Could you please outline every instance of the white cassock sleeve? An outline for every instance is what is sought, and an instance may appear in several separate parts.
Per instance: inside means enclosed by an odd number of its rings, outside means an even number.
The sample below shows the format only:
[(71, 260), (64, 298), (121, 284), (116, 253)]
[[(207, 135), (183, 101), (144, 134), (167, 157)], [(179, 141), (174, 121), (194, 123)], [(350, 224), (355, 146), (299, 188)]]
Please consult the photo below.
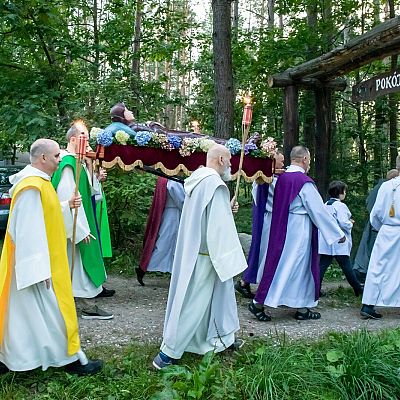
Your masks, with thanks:
[(350, 212), (345, 204), (341, 203), (340, 202), (340, 206), (337, 207), (336, 212), (336, 218), (340, 228), (344, 231), (346, 232), (350, 232), (353, 226), (353, 224), (350, 220), (349, 216)]
[(343, 231), (339, 227), (337, 222), (333, 216), (327, 211), (321, 197), (314, 184), (309, 183), (305, 183), (302, 188), (299, 194), (302, 200), (303, 205), (312, 221), (320, 231), (326, 242), (330, 245), (340, 240), (344, 235)]
[(178, 209), (182, 210), (185, 197), (185, 194), (184, 189), (182, 184), (169, 180), (168, 179), (167, 185), (167, 189), (175, 205)]
[(258, 187), (259, 185), (255, 182), (253, 182), (252, 187), (252, 196), (254, 204), (257, 206), (257, 193)]
[(231, 209), (229, 200), (225, 192), (226, 188), (218, 187), (215, 192), (212, 200), (207, 208), (208, 216), (206, 237), (208, 250), (211, 261), (221, 281), (223, 282), (235, 276), (247, 268), (247, 264), (238, 236)]
[(370, 222), (374, 229), (378, 231), (381, 227), (383, 223), (384, 217), (384, 211), (385, 209), (388, 214), (391, 206), (386, 200), (385, 197), (386, 192), (384, 189), (385, 187), (379, 189), (376, 199), (376, 200), (370, 214)]
[[(75, 182), (72, 168), (66, 166), (63, 170), (59, 184), (57, 188), (57, 194), (61, 203), (70, 200), (74, 192), (75, 188)], [(89, 235), (90, 230), (82, 203), (78, 210), (76, 229), (76, 244), (83, 240), (83, 239)], [(64, 222), (66, 230), (67, 238), (72, 239), (73, 223), (73, 216), (75, 211), (68, 208), (62, 206)], [(86, 173), (83, 170), (82, 173)]]
[(102, 186), (100, 182), (95, 174), (93, 174), (93, 178), (92, 193), (93, 194), (95, 195), (95, 201), (97, 202), (101, 202), (103, 199)]
[(15, 264), (16, 284), (18, 291), (25, 288), (51, 278), (51, 272), (50, 261), (47, 238), (42, 205), (39, 191), (35, 189), (29, 189), (22, 192), (17, 198), (12, 212), (10, 217), (9, 232), (15, 247)]

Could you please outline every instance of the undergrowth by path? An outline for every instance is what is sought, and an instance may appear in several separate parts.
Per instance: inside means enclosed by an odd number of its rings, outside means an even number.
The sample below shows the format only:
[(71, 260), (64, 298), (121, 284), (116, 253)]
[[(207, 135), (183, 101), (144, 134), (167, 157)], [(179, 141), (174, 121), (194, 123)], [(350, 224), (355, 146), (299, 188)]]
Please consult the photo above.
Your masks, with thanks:
[(301, 341), (291, 342), (284, 336), (272, 336), (266, 340), (249, 343), (237, 353), (208, 354), (202, 357), (186, 354), (179, 365), (169, 368), (160, 374), (151, 367), (151, 361), (158, 350), (156, 346), (135, 344), (120, 350), (103, 347), (91, 351), (90, 356), (102, 358), (107, 362), (103, 372), (92, 377), (78, 377), (67, 374), (60, 369), (51, 369), (45, 372), (35, 371), (24, 373), (8, 373), (0, 377), (0, 399), (6, 400), (29, 399), (73, 400), (162, 399), (208, 399), (301, 400), (305, 399), (332, 400), (383, 400), (400, 398), (400, 329), (373, 334), (365, 331), (348, 334), (331, 333), (321, 340), (309, 342)]

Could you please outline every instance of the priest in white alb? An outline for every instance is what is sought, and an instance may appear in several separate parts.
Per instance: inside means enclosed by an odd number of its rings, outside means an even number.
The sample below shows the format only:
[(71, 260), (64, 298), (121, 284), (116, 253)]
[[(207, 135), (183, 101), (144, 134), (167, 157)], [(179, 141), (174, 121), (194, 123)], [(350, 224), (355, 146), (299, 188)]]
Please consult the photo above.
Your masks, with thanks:
[(44, 371), (49, 367), (66, 367), (70, 373), (89, 374), (99, 371), (102, 366), (102, 361), (88, 361), (80, 346), (77, 318), (72, 291), (66, 248), (66, 234), (63, 221), (63, 214), (71, 214), (71, 209), (81, 205), (81, 196), (74, 196), (60, 205), (57, 195), (50, 181), (50, 177), (58, 167), (60, 160), (60, 150), (57, 143), (48, 139), (38, 139), (31, 147), (30, 155), (31, 163), (17, 174), (10, 177), (12, 201), (7, 229), (0, 262), (0, 372), (6, 372), (7, 368), (13, 371), (26, 371), (41, 367)]
[(265, 264), (262, 277), (254, 299), (249, 305), (249, 310), (259, 321), (267, 321), (271, 319), (264, 311), (264, 305), (275, 308), (279, 306), (285, 306), (297, 309), (294, 317), (298, 320), (315, 320), (321, 317), (320, 313), (310, 309), (317, 305), (320, 292), (320, 283), (318, 257), (318, 229), (328, 244), (345, 241), (345, 236), (334, 218), (327, 211), (312, 179), (306, 175), (309, 169), (310, 161), (310, 154), (307, 148), (300, 146), (295, 146), (291, 151), (290, 157), (291, 163), (284, 174), (279, 177), (275, 186), (270, 233)]
[(186, 196), (181, 218), (173, 267), (163, 333), (163, 341), (159, 353), (153, 361), (153, 366), (158, 369), (171, 365), (181, 358), (184, 352), (204, 354), (210, 351), (218, 352), (235, 347), (235, 332), (239, 330), (239, 322), (232, 278), (246, 268), (246, 261), (238, 237), (233, 217), (232, 210), (237, 211), (237, 204), (235, 200), (230, 201), (229, 191), (223, 180), (230, 180), (230, 152), (225, 146), (215, 144), (208, 152), (206, 167), (199, 168), (186, 180), (184, 185)]
[(367, 273), (362, 301), (361, 315), (366, 318), (378, 319), (382, 317), (381, 313), (376, 312), (374, 306), (387, 307), (400, 307), (400, 270), (399, 266), (400, 262), (400, 176), (383, 183), (379, 189), (375, 203), (370, 214), (370, 220), (371, 224), (378, 232), (376, 240), (372, 251)]

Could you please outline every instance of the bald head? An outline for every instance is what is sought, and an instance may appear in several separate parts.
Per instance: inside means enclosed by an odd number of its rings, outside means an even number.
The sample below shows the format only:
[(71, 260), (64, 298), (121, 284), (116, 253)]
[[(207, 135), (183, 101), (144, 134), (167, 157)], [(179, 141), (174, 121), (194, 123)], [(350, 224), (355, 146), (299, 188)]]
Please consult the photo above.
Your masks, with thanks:
[(227, 147), (224, 146), (220, 144), (216, 144), (211, 147), (207, 153), (207, 163), (210, 161), (218, 159), (220, 157), (229, 157), (230, 159), (230, 152)]
[(58, 143), (53, 140), (49, 139), (38, 139), (31, 145), (30, 150), (30, 160), (31, 164), (33, 164), (37, 162), (43, 155), (46, 155), (50, 153), (52, 149), (56, 146), (58, 147)]
[(298, 166), (304, 169), (305, 173), (309, 172), (310, 166), (310, 153), (308, 149), (306, 147), (302, 146), (296, 146), (292, 148), (290, 155), (291, 165), (293, 165)]
[(290, 157), (291, 161), (296, 159), (300, 159), (310, 154), (308, 149), (306, 147), (302, 146), (296, 146), (291, 149)]
[(85, 124), (82, 120), (75, 120), (71, 125), (71, 126), (67, 132), (66, 137), (68, 143), (70, 142), (72, 138), (75, 138), (82, 133), (86, 135), (88, 138), (88, 130)]
[(49, 139), (37, 139), (32, 145), (30, 149), (30, 157), (31, 165), (36, 168), (44, 172), (50, 176), (56, 171), (59, 165), (60, 161), (60, 149), (58, 143), (53, 140)]
[(386, 180), (390, 180), (399, 176), (399, 170), (397, 169), (392, 169), (388, 171), (386, 176)]
[(231, 155), (229, 150), (224, 146), (220, 144), (216, 144), (211, 147), (207, 153), (207, 161), (206, 165), (207, 167), (215, 169), (224, 180), (230, 180), (230, 163)]

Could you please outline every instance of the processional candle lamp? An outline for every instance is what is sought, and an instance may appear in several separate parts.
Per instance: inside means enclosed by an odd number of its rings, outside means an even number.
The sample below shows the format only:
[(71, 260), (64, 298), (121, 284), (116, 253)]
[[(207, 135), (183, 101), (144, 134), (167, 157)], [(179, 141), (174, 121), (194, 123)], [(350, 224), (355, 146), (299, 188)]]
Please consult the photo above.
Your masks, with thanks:
[[(76, 147), (75, 151), (76, 153), (76, 160), (75, 183), (75, 188), (74, 193), (76, 197), (79, 192), (79, 185), (82, 166), (82, 159), (86, 156), (86, 152), (88, 145), (88, 139), (84, 132), (77, 136), (76, 141)], [(75, 250), (76, 232), (76, 226), (77, 222), (78, 208), (75, 208), (74, 211), (73, 225), (72, 240), (72, 251), (71, 274), (71, 282), (73, 276), (75, 260), (75, 256), (76, 248)]]
[(244, 155), (244, 150), (245, 144), (247, 140), (252, 119), (252, 109), (253, 111), (252, 100), (250, 94), (243, 97), (243, 101), (244, 105), (242, 121), (242, 144), (239, 165), (237, 179), (236, 183), (235, 196), (235, 200), (237, 200), (239, 191), (240, 180), (243, 163)]

